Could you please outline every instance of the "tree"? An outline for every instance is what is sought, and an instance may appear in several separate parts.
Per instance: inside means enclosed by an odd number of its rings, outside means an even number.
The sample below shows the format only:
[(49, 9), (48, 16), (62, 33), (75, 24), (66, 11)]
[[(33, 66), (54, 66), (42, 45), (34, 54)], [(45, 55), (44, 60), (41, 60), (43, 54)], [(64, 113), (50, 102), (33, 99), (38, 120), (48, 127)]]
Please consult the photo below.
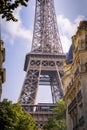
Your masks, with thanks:
[(0, 103), (0, 130), (37, 130), (37, 126), (36, 126), (34, 121), (30, 114), (25, 111), (23, 110), (22, 109), (20, 105), (16, 103), (14, 103), (13, 105), (11, 101), (7, 101), (6, 99), (1, 102)]
[(66, 108), (65, 103), (63, 99), (59, 100), (56, 104), (56, 107), (54, 108), (55, 118), (58, 120), (65, 119), (66, 117)]
[(56, 107), (54, 109), (54, 117), (53, 118), (49, 118), (47, 122), (44, 126), (44, 130), (66, 130), (66, 113), (65, 115), (66, 111), (65, 102), (62, 100), (60, 100), (60, 101), (56, 103)]
[(2, 16), (2, 18), (6, 18), (7, 21), (11, 20), (16, 21), (18, 20), (15, 18), (13, 13), (16, 8), (18, 8), (21, 4), (21, 6), (25, 6), (26, 8), (27, 5), (29, 0), (14, 0), (14, 3), (13, 0), (0, 0), (0, 13)]

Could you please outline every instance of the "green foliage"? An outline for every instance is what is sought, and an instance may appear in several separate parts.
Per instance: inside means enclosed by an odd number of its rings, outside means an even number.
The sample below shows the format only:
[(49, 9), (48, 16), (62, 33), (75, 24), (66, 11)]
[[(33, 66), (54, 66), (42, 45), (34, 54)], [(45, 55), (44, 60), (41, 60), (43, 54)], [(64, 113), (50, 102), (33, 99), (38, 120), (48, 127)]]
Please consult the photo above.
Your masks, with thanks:
[(21, 6), (25, 6), (26, 7), (28, 3), (29, 0), (14, 0), (14, 3), (13, 0), (0, 0), (0, 13), (2, 16), (2, 18), (6, 18), (7, 21), (11, 20), (16, 21), (18, 20), (14, 17), (13, 13), (14, 11), (14, 10), (20, 6), (21, 4)]
[(0, 130), (37, 130), (37, 126), (36, 126), (34, 121), (30, 114), (26, 112), (27, 111), (22, 110), (21, 106), (18, 104), (17, 103), (13, 104), (12, 103), (11, 101), (7, 101), (6, 99), (4, 100), (0, 103)]
[(65, 102), (62, 100), (60, 100), (60, 101), (56, 103), (56, 108), (55, 106), (54, 112), (55, 114), (53, 118), (50, 118), (44, 126), (44, 130), (66, 130), (66, 113), (65, 115), (66, 111)]
[(58, 130), (56, 120), (53, 118), (49, 118), (49, 119), (46, 124), (45, 124), (43, 129), (46, 130)]
[(56, 107), (54, 108), (55, 118), (58, 120), (65, 119), (66, 117), (66, 108), (65, 103), (62, 99), (56, 103)]

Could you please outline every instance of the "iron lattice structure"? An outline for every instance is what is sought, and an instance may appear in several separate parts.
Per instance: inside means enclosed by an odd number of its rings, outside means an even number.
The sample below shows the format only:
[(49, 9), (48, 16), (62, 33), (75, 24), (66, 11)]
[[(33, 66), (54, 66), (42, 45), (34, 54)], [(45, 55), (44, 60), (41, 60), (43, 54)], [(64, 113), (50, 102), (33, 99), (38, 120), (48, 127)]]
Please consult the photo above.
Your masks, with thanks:
[(40, 85), (46, 85), (46, 86), (50, 85), (52, 94), (52, 97), (53, 103), (57, 102), (63, 95), (62, 84), (61, 79), (62, 73), (63, 75), (62, 60), (66, 59), (65, 58), (65, 56), (63, 53), (62, 47), (58, 31), (56, 18), (54, 4), (54, 0), (36, 0), (35, 16), (34, 27), (32, 45), (31, 52), (26, 55), (24, 70), (27, 72), (26, 75), (22, 89), (19, 97), (19, 101), (18, 102), (22, 104), (23, 107), (27, 105), (26, 110), (28, 110), (28, 105), (34, 105), (35, 103), (37, 93), (39, 84)]
[(58, 53), (63, 53), (62, 47), (58, 31), (56, 18), (54, 6), (54, 0), (36, 0), (35, 18), (34, 27), (34, 32), (32, 46), (32, 51), (36, 52), (49, 53), (55, 53), (60, 54)]

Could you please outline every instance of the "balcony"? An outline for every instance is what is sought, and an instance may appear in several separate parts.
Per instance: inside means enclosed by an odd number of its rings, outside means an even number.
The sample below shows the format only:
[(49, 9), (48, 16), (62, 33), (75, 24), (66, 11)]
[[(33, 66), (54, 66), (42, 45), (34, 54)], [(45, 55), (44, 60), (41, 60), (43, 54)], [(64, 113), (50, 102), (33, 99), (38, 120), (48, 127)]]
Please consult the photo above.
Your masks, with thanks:
[(76, 99), (75, 97), (68, 107), (68, 113), (69, 113), (76, 107), (77, 103)]

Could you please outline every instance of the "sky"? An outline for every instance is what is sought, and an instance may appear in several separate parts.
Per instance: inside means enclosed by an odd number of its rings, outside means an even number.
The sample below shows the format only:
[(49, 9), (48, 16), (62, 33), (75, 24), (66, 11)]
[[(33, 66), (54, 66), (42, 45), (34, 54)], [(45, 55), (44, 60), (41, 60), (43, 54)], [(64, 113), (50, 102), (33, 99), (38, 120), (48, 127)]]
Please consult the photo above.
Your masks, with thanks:
[[(2, 100), (5, 98), (14, 102), (17, 102), (19, 96), (21, 91), (25, 76), (26, 73), (23, 70), (24, 65), (25, 57), (28, 52), (30, 52), (32, 43), (32, 36), (34, 21), (34, 16), (35, 10), (34, 12), (35, 6), (35, 0), (30, 0), (27, 8), (23, 7), (19, 7), (14, 13), (16, 18), (18, 18), (18, 22), (15, 22), (15, 23), (11, 21), (7, 22), (4, 20), (2, 20), (1, 25), (2, 35), (2, 39), (4, 42), (4, 46), (6, 50), (6, 57), (4, 65), (3, 65), (6, 70), (6, 80), (2, 87)], [(75, 34), (80, 21), (83, 20), (87, 20), (87, 10), (86, 12), (87, 4), (87, 0), (54, 0), (55, 4), (56, 18), (57, 18), (58, 28), (64, 52), (67, 53), (72, 42), (71, 37)], [(51, 102), (51, 96), (50, 87), (47, 88), (46, 86), (42, 86), (40, 87), (39, 88), (37, 98), (37, 102)], [(49, 89), (48, 91), (46, 90)]]

